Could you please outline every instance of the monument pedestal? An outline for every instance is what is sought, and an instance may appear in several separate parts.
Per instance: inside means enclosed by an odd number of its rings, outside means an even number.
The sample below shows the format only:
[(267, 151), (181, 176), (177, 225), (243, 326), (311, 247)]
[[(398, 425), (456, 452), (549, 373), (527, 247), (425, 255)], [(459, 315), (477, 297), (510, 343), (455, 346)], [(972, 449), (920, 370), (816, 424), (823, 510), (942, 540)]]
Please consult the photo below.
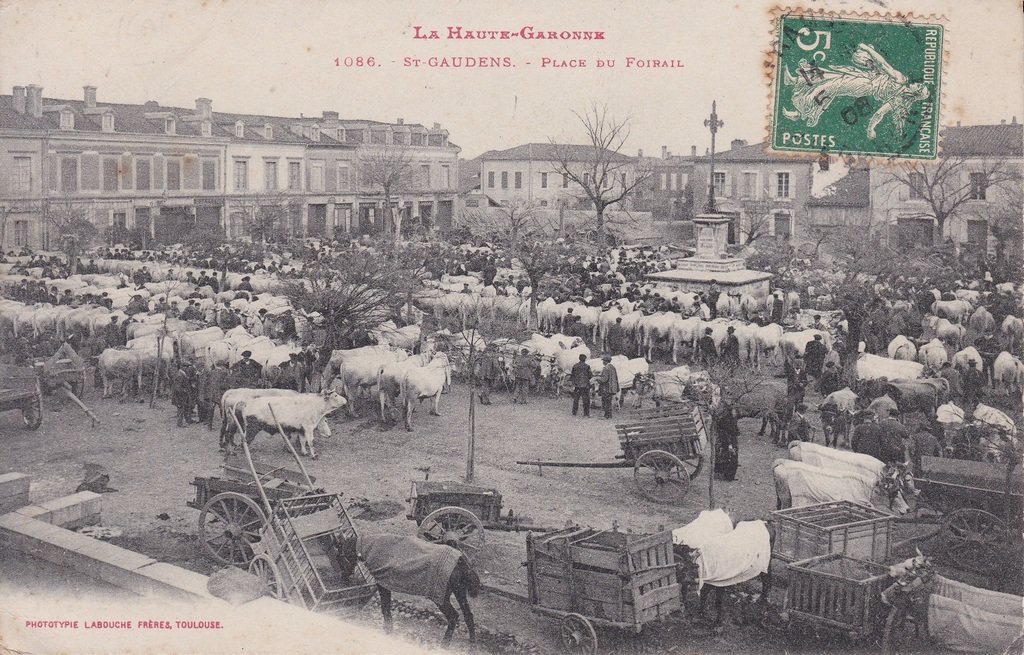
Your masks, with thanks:
[(769, 282), (773, 275), (768, 273), (746, 269), (743, 258), (723, 257), (727, 246), (730, 218), (712, 214), (696, 216), (694, 220), (696, 235), (696, 253), (694, 257), (675, 260), (676, 269), (647, 275), (647, 279), (664, 284), (680, 290), (700, 292), (709, 290), (714, 282), (723, 293), (746, 293), (757, 298), (767, 297), (769, 290)]

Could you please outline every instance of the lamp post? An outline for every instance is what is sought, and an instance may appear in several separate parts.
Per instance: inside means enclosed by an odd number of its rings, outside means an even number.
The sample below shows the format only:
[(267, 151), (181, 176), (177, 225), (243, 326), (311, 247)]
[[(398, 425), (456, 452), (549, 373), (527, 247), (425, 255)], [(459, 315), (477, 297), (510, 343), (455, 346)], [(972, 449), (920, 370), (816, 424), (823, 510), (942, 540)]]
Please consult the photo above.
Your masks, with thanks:
[(712, 214), (717, 213), (716, 209), (714, 179), (715, 172), (714, 168), (715, 146), (715, 139), (718, 128), (724, 126), (724, 122), (718, 119), (716, 107), (716, 101), (713, 101), (711, 114), (709, 118), (704, 120), (704, 126), (709, 128), (711, 133), (710, 177), (709, 191), (708, 200), (705, 206), (705, 213)]

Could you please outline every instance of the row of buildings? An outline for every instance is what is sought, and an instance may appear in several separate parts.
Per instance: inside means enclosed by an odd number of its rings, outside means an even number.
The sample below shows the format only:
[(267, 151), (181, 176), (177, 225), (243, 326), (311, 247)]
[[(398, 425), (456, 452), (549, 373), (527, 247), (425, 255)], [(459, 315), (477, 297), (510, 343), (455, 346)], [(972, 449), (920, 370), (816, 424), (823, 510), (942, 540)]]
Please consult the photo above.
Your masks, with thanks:
[(400, 164), (406, 174), (400, 189), (389, 194), (394, 217), (434, 226), (449, 226), (455, 211), (459, 147), (451, 142), (442, 126), (341, 119), (335, 111), (323, 111), (321, 117), (292, 117), (214, 112), (212, 100), (198, 97), (193, 108), (170, 107), (151, 101), (141, 104), (102, 103), (94, 86), (85, 86), (80, 100), (45, 98), (40, 85), (15, 86), (11, 95), (0, 97), (0, 240), (5, 248), (54, 248), (62, 227), (53, 217), (82, 217), (113, 242), (123, 239), (174, 243), (194, 227), (216, 230), (233, 239), (251, 236), (256, 216), (275, 218), (274, 230), (293, 234), (329, 237), (341, 232), (381, 232), (385, 215), (380, 169)]
[[(584, 192), (557, 162), (563, 159), (585, 184), (592, 147), (533, 143), (487, 152), (473, 161), (459, 161), (460, 150), (441, 126), (345, 119), (327, 110), (316, 118), (214, 112), (212, 100), (198, 97), (193, 108), (99, 102), (96, 86), (85, 86), (80, 100), (44, 98), (41, 87), (28, 84), (0, 98), (0, 242), (4, 248), (55, 248), (62, 229), (54, 217), (81, 216), (111, 241), (178, 242), (190, 229), (207, 228), (233, 239), (259, 236), (266, 216), (272, 217), (276, 231), (305, 236), (375, 233), (394, 227), (386, 217), (400, 218), (403, 224), (448, 229), (475, 208), (523, 204), (540, 208), (588, 209)], [(649, 178), (616, 208), (649, 213), (657, 220), (683, 221), (702, 211), (713, 180), (718, 211), (731, 218), (729, 240), (739, 245), (767, 237), (813, 243), (831, 230), (848, 225), (868, 227), (892, 245), (946, 240), (984, 248), (1021, 247), (1005, 240), (1019, 239), (1024, 168), (1024, 128), (1014, 119), (995, 125), (949, 127), (942, 134), (943, 158), (936, 164), (878, 164), (833, 155), (822, 160), (774, 154), (765, 145), (733, 140), (728, 150), (715, 153), (713, 179), (709, 152), (674, 155), (663, 146), (659, 156), (608, 154), (615, 173), (604, 181), (609, 196), (634, 182), (639, 171)], [(400, 167), (401, 180), (383, 187)]]

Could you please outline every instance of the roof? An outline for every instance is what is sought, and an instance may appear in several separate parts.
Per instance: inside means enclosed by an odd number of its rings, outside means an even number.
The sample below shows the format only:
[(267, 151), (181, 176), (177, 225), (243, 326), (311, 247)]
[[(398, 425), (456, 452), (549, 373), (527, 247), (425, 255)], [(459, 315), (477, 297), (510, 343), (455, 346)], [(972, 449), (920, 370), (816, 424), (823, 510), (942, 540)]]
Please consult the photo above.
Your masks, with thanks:
[[(807, 163), (811, 163), (812, 160), (795, 160), (792, 155), (775, 154), (768, 150), (768, 142), (764, 142), (756, 144), (745, 145), (715, 154), (715, 162), (774, 162), (781, 161)], [(701, 156), (696, 161), (706, 162), (710, 160), (710, 156)]]
[(811, 206), (832, 207), (838, 206), (853, 207), (865, 207), (870, 205), (870, 169), (867, 167), (851, 168), (847, 175), (825, 188), (825, 193), (818, 197), (812, 196), (807, 200), (807, 205)]
[[(528, 143), (504, 150), (491, 150), (484, 153), (477, 158), (481, 160), (524, 160), (557, 161), (559, 151), (567, 155), (569, 161), (590, 161), (594, 159), (594, 146), (588, 145), (540, 143)], [(623, 162), (633, 162), (635, 158), (606, 150), (610, 161)]]
[(1013, 122), (1008, 124), (955, 127), (945, 128), (941, 133), (941, 153), (946, 156), (989, 157), (998, 156), (1019, 157), (1024, 156), (1024, 125), (1017, 123)]
[(458, 192), (465, 193), (480, 188), (481, 184), (480, 177), (480, 157), (468, 160), (460, 159), (458, 163), (459, 178), (458, 181)]
[[(211, 120), (211, 137), (268, 142), (329, 146), (353, 145), (332, 138), (323, 132), (325, 121), (319, 117), (290, 117), (222, 112), (212, 112)], [(146, 114), (166, 113), (175, 116), (175, 136), (201, 136), (201, 121), (183, 119), (196, 116), (196, 109), (161, 105), (153, 100), (142, 104), (97, 102), (96, 109), (109, 110), (114, 116), (114, 134), (165, 135), (164, 119), (160, 117), (147, 118)], [(0, 95), (0, 129), (59, 131), (59, 111), (44, 112), (40, 119), (13, 110), (13, 95)], [(102, 113), (87, 113), (84, 100), (69, 100), (43, 97), (42, 107), (60, 105), (68, 107), (75, 116), (74, 130), (66, 133), (102, 133)], [(359, 119), (338, 119), (337, 125), (343, 128), (366, 127), (398, 127), (398, 124)], [(321, 125), (320, 141), (316, 141), (298, 134), (290, 129), (297, 124)], [(235, 124), (239, 120), (245, 125), (243, 137), (235, 137)], [(264, 139), (264, 126), (270, 124), (273, 128), (273, 139)], [(419, 123), (405, 123), (401, 126), (431, 132)]]

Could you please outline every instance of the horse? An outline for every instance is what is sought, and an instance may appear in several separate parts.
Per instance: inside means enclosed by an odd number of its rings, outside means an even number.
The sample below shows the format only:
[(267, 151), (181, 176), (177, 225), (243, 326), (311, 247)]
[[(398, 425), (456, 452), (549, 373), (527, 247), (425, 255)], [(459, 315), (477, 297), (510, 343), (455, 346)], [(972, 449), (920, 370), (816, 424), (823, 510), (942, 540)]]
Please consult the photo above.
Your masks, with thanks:
[[(367, 536), (362, 534), (357, 540), (334, 535), (328, 541), (327, 552), (337, 563), (343, 575), (350, 576), (359, 561), (364, 561), (376, 580), (386, 632), (392, 632), (392, 590), (432, 599), (447, 619), (447, 627), (441, 645), (448, 645), (458, 624), (459, 614), (450, 601), (451, 595), (455, 596), (467, 625), (470, 643), (475, 643), (475, 624), (468, 598), (477, 598), (481, 587), (480, 579), (465, 554), (449, 545), (429, 543), (414, 537), (386, 535)], [(397, 569), (404, 562), (400, 552), (413, 553), (421, 567), (424, 562), (441, 570), (451, 567), (445, 587), (431, 589), (415, 588), (410, 578)]]

